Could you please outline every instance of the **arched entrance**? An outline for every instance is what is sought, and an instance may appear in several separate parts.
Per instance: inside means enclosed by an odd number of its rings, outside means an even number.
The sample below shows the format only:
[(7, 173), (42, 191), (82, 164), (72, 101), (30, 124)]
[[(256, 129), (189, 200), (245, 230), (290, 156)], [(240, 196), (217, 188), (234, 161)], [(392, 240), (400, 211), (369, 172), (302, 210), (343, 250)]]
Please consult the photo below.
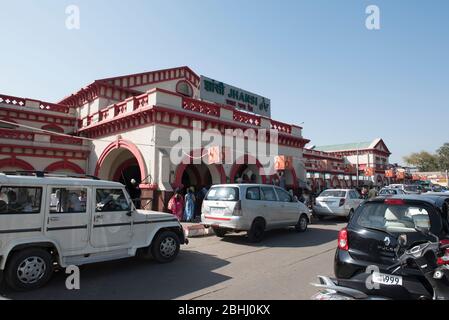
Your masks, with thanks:
[(61, 174), (68, 173), (83, 174), (85, 173), (83, 169), (77, 165), (73, 163), (66, 161), (61, 161), (52, 164), (45, 168), (44, 172), (57, 173), (63, 173)]
[(267, 176), (259, 174), (262, 167), (261, 163), (255, 158), (249, 155), (245, 155), (245, 156), (238, 160), (233, 166), (231, 170), (230, 177), (230, 182), (233, 183), (241, 182), (246, 183), (263, 183), (263, 184), (267, 183)]
[[(95, 175), (102, 179), (119, 182), (125, 185), (132, 199), (137, 199), (141, 197), (141, 191), (139, 186), (147, 177), (146, 168), (143, 157), (137, 147), (128, 141), (120, 140), (119, 141), (112, 143), (104, 150), (97, 163)], [(137, 201), (134, 202), (138, 205)]]
[[(204, 187), (209, 187), (212, 185), (226, 183), (226, 175), (223, 166), (219, 164), (208, 164), (203, 161), (200, 163), (193, 163), (192, 157), (194, 153), (193, 151), (190, 156), (185, 158), (178, 166), (176, 170), (174, 183), (172, 185), (174, 189), (181, 188), (188, 188), (193, 187), (197, 191)], [(206, 149), (201, 152), (206, 152)]]
[(7, 171), (33, 171), (35, 170), (33, 166), (27, 162), (26, 161), (14, 158), (7, 158), (9, 159), (4, 159), (0, 160), (0, 171), (6, 172)]

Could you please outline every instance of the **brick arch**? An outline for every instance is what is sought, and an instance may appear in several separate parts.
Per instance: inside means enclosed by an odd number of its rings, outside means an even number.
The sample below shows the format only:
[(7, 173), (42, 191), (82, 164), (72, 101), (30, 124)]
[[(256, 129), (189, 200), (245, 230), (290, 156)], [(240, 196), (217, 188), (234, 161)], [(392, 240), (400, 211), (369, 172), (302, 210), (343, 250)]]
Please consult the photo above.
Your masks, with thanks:
[[(182, 178), (185, 171), (190, 164), (192, 164), (191, 157), (193, 157), (195, 153), (195, 151), (191, 151), (190, 156), (190, 157), (185, 156), (185, 157), (182, 161), (177, 167), (175, 175), (175, 181), (173, 184), (174, 187), (180, 187), (182, 184)], [(222, 184), (226, 183), (226, 174), (224, 169), (222, 165), (221, 164), (217, 164), (207, 165), (205, 162), (205, 165), (210, 166), (215, 166), (220, 176), (220, 180)], [(201, 151), (201, 155), (204, 155), (204, 153), (206, 149), (202, 149)], [(200, 176), (199, 172), (195, 173), (194, 171), (194, 174)], [(202, 180), (200, 177), (199, 181), (201, 182)]]
[(26, 171), (35, 171), (35, 168), (29, 163), (23, 160), (14, 158), (7, 158), (9, 159), (4, 159), (0, 160), (0, 170), (1, 168), (10, 167), (16, 167)]
[(70, 170), (77, 174), (85, 174), (85, 171), (79, 166), (78, 165), (68, 161), (59, 161), (61, 162), (56, 162), (46, 167), (44, 171), (47, 172), (54, 172), (60, 170)]
[[(263, 167), (258, 159), (252, 156), (247, 154), (238, 159), (233, 165), (231, 169), (230, 177), (230, 181), (231, 183), (235, 183), (234, 179), (239, 169), (243, 166), (248, 164), (248, 163), (250, 159), (253, 165), (255, 161), (255, 165), (260, 169), (263, 168)], [(267, 183), (267, 176), (265, 175), (260, 175), (262, 180), (262, 183), (265, 184)]]
[(95, 176), (99, 176), (100, 169), (104, 162), (111, 152), (118, 149), (122, 148), (127, 150), (136, 158), (141, 174), (141, 178), (142, 184), (146, 180), (148, 176), (145, 161), (140, 151), (136, 145), (129, 141), (121, 139), (118, 140), (108, 145), (104, 150), (100, 156), (97, 162), (95, 170)]

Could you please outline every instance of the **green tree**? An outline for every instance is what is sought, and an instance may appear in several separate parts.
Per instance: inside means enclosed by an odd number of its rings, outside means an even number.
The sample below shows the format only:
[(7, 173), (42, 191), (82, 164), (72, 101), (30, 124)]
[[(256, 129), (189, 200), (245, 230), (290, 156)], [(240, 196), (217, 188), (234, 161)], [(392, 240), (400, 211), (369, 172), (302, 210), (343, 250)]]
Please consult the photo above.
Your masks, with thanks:
[(437, 150), (438, 159), (438, 163), (440, 170), (446, 171), (444, 170), (449, 170), (449, 143), (445, 143), (441, 148)]
[(404, 156), (404, 160), (407, 164), (415, 166), (421, 171), (425, 172), (438, 171), (439, 169), (439, 156), (425, 151), (422, 151), (418, 153), (413, 153), (408, 156)]

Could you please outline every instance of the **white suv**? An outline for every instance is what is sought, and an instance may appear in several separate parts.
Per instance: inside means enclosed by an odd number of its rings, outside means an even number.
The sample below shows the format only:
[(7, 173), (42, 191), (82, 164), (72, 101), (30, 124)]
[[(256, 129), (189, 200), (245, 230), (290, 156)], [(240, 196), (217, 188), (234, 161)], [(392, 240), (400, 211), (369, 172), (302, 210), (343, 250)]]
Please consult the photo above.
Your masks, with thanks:
[(213, 186), (207, 194), (203, 202), (202, 211), (202, 224), (208, 227), (212, 227), (216, 235), (223, 238), (227, 232), (234, 232), (247, 231), (248, 239), (252, 242), (256, 242), (261, 241), (265, 230), (280, 228), (291, 226), (295, 226), (297, 231), (302, 232), (306, 231), (311, 217), (309, 209), (302, 203), (298, 201), (283, 189), (271, 185), (249, 184), (228, 184)]
[(136, 210), (124, 186), (118, 183), (93, 179), (73, 178), (65, 176), (52, 176), (37, 172), (32, 175), (22, 173), (10, 174), (0, 173), (0, 273), (11, 288), (15, 290), (28, 290), (43, 286), (50, 278), (56, 265), (65, 268), (71, 265), (80, 265), (125, 258), (138, 255), (145, 258), (152, 257), (160, 263), (170, 262), (177, 256), (181, 244), (188, 243), (182, 227), (176, 218), (169, 214), (140, 210)]

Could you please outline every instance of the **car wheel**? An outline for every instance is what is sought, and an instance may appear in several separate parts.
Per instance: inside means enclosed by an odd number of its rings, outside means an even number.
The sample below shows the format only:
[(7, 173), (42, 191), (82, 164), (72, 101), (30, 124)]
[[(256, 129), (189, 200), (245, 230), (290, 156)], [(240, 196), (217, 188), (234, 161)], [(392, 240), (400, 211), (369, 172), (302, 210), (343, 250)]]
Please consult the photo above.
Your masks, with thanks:
[(53, 257), (49, 252), (43, 249), (35, 248), (30, 248), (14, 253), (8, 262), (5, 271), (5, 281), (10, 288), (16, 291), (24, 291), (37, 289), (45, 285), (50, 279), (53, 273)]
[(216, 236), (221, 238), (225, 237), (225, 236), (227, 233), (227, 231), (220, 228), (213, 228), (215, 227), (212, 228)]
[(256, 219), (253, 223), (250, 230), (249, 230), (247, 234), (248, 236), (248, 240), (253, 243), (260, 242), (263, 238), (265, 230), (265, 222), (261, 219)]
[(299, 219), (297, 225), (295, 227), (296, 231), (301, 232), (305, 232), (307, 230), (309, 221), (308, 220), (307, 216), (304, 214), (302, 214)]
[(151, 252), (153, 257), (157, 262), (161, 263), (165, 263), (172, 262), (177, 256), (179, 252), (180, 248), (180, 242), (179, 238), (177, 234), (171, 231), (165, 231), (160, 233), (154, 241), (152, 245)]
[(355, 210), (351, 209), (347, 217), (346, 218), (347, 222), (349, 222), (352, 217), (354, 213), (354, 211)]

